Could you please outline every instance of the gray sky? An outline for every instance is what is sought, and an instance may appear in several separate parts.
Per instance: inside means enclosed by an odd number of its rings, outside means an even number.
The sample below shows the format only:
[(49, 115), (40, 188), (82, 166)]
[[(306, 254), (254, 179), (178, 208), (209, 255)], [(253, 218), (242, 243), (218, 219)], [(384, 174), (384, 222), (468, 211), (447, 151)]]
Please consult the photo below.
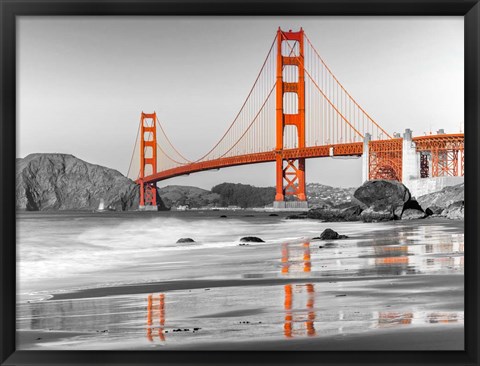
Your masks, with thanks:
[[(194, 159), (202, 155), (220, 138), (237, 113), (254, 81), (278, 28), (298, 30), (301, 25), (312, 42), (338, 79), (368, 113), (390, 133), (403, 131), (408, 126), (417, 136), (443, 127), (448, 134), (463, 131), (464, 77), (463, 17), (21, 17), (18, 22), (17, 115), (17, 156), (22, 157), (35, 152), (51, 152), (70, 153), (84, 160), (116, 169), (126, 175), (141, 112), (156, 112), (172, 142), (185, 156)], [(172, 184), (194, 185), (207, 188), (225, 181), (246, 183), (262, 186), (274, 186), (274, 163), (266, 163), (193, 174), (160, 182), (161, 186)], [(356, 186), (361, 184), (360, 159), (336, 160), (324, 158), (307, 160), (307, 181), (339, 186)]]

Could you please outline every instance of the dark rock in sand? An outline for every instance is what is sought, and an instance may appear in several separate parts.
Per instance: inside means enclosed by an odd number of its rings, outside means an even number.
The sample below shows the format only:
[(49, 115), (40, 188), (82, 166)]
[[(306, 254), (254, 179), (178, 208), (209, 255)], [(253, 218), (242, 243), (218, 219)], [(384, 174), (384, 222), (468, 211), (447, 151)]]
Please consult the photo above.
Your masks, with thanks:
[(290, 219), (288, 220), (295, 219), (306, 219), (307, 217), (305, 213), (305, 215), (299, 214), (293, 214), (295, 215), (290, 215), (286, 217), (284, 218), (286, 219)]
[(275, 217), (280, 215), (273, 213), (271, 214), (270, 214), (267, 216)]
[(329, 240), (344, 239), (349, 237), (345, 235), (339, 235), (338, 232), (335, 231), (329, 228), (328, 228), (324, 230), (319, 237), (312, 238), (314, 239), (325, 240)]
[(401, 219), (404, 220), (423, 219), (424, 217), (425, 219), (426, 215), (422, 210), (419, 210), (410, 208), (405, 210), (404, 209)]
[(227, 216), (225, 215), (221, 215), (220, 218), (227, 218)]
[(351, 205), (345, 208), (315, 208), (308, 211), (307, 216), (308, 218), (317, 219), (327, 222), (348, 221), (359, 221), (362, 210), (361, 206), (355, 205)]
[(376, 221), (392, 220), (403, 208), (406, 202), (410, 201), (411, 197), (408, 188), (401, 183), (396, 181), (382, 180), (373, 180), (366, 182), (354, 192), (354, 197), (364, 205), (368, 207), (362, 212), (361, 216), (362, 220), (367, 222)]
[[(104, 200), (104, 206), (117, 211), (131, 210), (138, 209), (139, 199), (139, 186), (116, 170), (88, 163), (68, 154), (32, 154), (16, 161), (16, 209), (31, 211), (56, 210), (93, 210), (98, 208), (100, 201)], [(160, 208), (164, 208), (163, 202), (157, 194), (157, 200)]]
[(452, 220), (464, 220), (464, 201), (459, 201), (450, 205), (442, 212), (442, 216), (444, 216)]
[(256, 242), (258, 243), (262, 242), (262, 243), (265, 241), (260, 238), (253, 236), (246, 236), (248, 237), (243, 237), (239, 240), (242, 242)]
[(193, 243), (196, 241), (191, 238), (181, 238), (179, 239), (178, 239), (176, 243)]

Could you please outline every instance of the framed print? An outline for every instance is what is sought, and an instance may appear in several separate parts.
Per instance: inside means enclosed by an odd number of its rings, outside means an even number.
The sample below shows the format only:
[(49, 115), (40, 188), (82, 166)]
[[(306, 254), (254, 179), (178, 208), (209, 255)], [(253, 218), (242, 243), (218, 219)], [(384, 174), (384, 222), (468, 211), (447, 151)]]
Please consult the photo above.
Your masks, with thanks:
[(478, 162), (480, 6), (477, 1), (369, 2), (208, 2), (58, 1), (2, 1), (1, 223), (1, 364), (345, 364), (478, 364)]

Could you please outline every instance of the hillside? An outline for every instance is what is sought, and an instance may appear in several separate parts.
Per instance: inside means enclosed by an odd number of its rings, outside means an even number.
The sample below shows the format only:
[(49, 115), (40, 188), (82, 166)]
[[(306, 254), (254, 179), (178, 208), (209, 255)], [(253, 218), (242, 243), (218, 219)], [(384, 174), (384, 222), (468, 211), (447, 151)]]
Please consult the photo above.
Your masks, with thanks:
[(310, 207), (319, 207), (323, 206), (328, 207), (336, 206), (351, 201), (356, 188), (343, 188), (333, 187), (317, 183), (308, 183), (306, 189), (307, 187), (307, 198), (309, 202)]
[(197, 187), (170, 185), (159, 189), (159, 193), (162, 200), (167, 207), (187, 206), (191, 208), (207, 207), (214, 206), (220, 202), (220, 195)]
[(271, 205), (275, 197), (275, 188), (271, 187), (255, 187), (250, 185), (229, 183), (222, 183), (212, 188), (212, 192), (216, 193), (220, 195), (220, 205), (224, 207), (227, 206), (238, 206), (242, 208), (263, 207), (267, 205)]
[(100, 202), (103, 198), (106, 207), (119, 211), (137, 209), (139, 201), (139, 188), (134, 182), (115, 170), (86, 162), (72, 155), (71, 154), (32, 154), (22, 159), (16, 159), (16, 209), (31, 211), (54, 210), (92, 210), (98, 208)]

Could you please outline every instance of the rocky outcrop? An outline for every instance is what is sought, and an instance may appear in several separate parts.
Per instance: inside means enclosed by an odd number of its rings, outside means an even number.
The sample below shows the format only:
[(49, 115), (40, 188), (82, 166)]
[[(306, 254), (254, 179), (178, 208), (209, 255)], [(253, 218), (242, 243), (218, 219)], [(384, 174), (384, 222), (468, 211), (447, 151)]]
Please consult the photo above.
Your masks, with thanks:
[(308, 211), (307, 216), (308, 218), (317, 219), (327, 222), (348, 221), (359, 221), (362, 209), (359, 205), (350, 204), (347, 208), (342, 207), (322, 208), (314, 208)]
[(387, 221), (397, 219), (403, 219), (407, 220), (420, 219), (430, 216), (441, 216), (462, 221), (464, 213), (464, 184), (448, 187), (436, 192), (420, 197), (416, 200), (412, 198), (408, 188), (398, 181), (375, 180), (366, 182), (354, 192), (353, 197), (348, 201), (332, 206), (327, 205), (310, 209), (307, 214), (307, 218), (318, 219), (326, 222), (341, 221), (359, 221), (370, 222)]
[(449, 219), (456, 220), (464, 220), (464, 201), (458, 201), (448, 206), (447, 208), (442, 211), (441, 215), (444, 216)]
[[(138, 209), (139, 199), (139, 186), (115, 170), (101, 166), (88, 163), (68, 154), (32, 154), (22, 159), (17, 159), (16, 170), (16, 209), (32, 211), (53, 210), (90, 210), (97, 209), (102, 199), (106, 208), (119, 211)], [(161, 200), (157, 196), (157, 201), (162, 205)]]
[(417, 200), (420, 205), (425, 211), (430, 208), (432, 212), (433, 211), (439, 211), (434, 208), (439, 208), (444, 209), (456, 202), (464, 202), (464, 183), (458, 185), (446, 187), (439, 191), (418, 197)]

